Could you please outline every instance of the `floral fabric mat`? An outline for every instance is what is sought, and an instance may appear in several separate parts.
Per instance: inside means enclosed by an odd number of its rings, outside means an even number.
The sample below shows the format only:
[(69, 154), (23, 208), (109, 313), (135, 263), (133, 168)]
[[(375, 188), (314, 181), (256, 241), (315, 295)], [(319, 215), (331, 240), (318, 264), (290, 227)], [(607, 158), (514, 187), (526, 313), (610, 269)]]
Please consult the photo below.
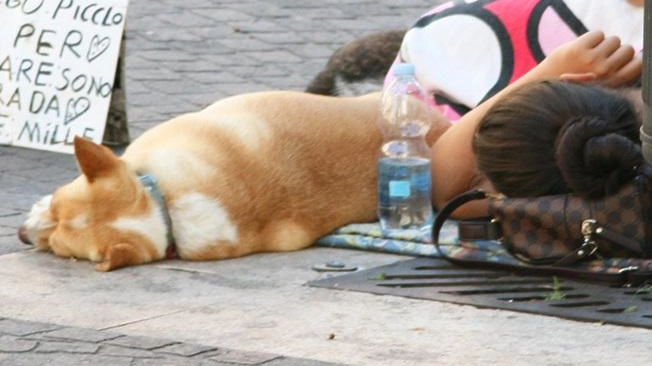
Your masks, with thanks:
[[(380, 227), (379, 223), (369, 223), (367, 224), (351, 224), (338, 229), (329, 235), (322, 237), (317, 241), (317, 245), (331, 247), (366, 250), (418, 256), (440, 257), (433, 245), (429, 226), (423, 230), (405, 230), (383, 234)], [(457, 243), (457, 225), (452, 222), (447, 222), (442, 229), (441, 237), (442, 245), (450, 245)]]
[[(415, 256), (435, 257), (441, 257), (432, 243), (430, 227), (423, 230), (405, 230), (388, 233), (383, 235), (379, 223), (369, 223), (367, 224), (351, 224), (340, 228), (332, 233), (321, 238), (317, 242), (317, 246), (365, 250)], [(479, 260), (514, 265), (525, 265), (509, 254), (502, 246), (499, 241), (492, 240), (468, 241), (460, 242), (458, 238), (457, 225), (455, 221), (449, 220), (443, 226), (440, 235), (440, 248), (448, 255), (455, 258), (471, 260)], [(648, 259), (626, 258), (607, 258), (607, 259), (587, 261), (577, 265), (577, 269), (601, 272), (613, 273), (630, 266), (636, 266), (643, 270), (652, 270), (652, 260)]]

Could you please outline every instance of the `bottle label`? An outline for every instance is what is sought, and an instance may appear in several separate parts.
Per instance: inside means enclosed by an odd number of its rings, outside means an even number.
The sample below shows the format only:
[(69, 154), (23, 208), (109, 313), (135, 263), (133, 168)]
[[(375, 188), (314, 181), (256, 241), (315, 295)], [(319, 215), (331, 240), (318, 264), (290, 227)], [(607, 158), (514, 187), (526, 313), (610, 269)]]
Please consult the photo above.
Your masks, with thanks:
[(406, 198), (410, 196), (411, 192), (410, 181), (389, 181), (389, 196), (392, 197)]

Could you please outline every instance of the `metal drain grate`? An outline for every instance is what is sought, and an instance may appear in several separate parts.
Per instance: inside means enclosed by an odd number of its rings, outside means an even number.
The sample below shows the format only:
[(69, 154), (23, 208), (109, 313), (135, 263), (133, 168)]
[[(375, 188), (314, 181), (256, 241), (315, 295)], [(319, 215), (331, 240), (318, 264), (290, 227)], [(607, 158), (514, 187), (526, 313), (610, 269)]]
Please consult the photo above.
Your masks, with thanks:
[[(652, 287), (641, 289), (617, 287), (560, 279), (556, 285), (551, 277), (518, 276), (505, 272), (463, 268), (454, 266), (441, 259), (417, 258), (345, 275), (340, 275), (320, 280), (309, 282), (310, 286), (326, 288), (350, 290), (471, 305), (483, 308), (491, 308), (518, 311), (553, 316), (575, 320), (606, 323), (647, 328), (652, 328)], [(553, 294), (562, 294), (564, 299), (558, 300), (550, 299)]]

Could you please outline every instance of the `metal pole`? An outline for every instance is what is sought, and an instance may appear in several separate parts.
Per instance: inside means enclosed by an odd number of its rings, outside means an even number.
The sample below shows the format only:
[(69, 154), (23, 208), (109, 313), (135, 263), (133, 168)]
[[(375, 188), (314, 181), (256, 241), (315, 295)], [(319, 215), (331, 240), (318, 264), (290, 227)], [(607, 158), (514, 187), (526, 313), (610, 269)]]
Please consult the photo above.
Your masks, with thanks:
[(126, 55), (125, 48), (126, 38), (124, 32), (122, 38), (113, 87), (111, 100), (107, 117), (105, 130), (102, 143), (110, 147), (125, 147), (130, 141), (128, 126), (125, 88), (125, 66)]
[(652, 93), (652, 82), (651, 78), (652, 74), (652, 0), (645, 0), (644, 5), (644, 28), (643, 63), (642, 88), (642, 97), (644, 105), (643, 116), (643, 125), (641, 129), (642, 150), (644, 158), (648, 163), (652, 163), (652, 115), (650, 108), (652, 103), (651, 99)]

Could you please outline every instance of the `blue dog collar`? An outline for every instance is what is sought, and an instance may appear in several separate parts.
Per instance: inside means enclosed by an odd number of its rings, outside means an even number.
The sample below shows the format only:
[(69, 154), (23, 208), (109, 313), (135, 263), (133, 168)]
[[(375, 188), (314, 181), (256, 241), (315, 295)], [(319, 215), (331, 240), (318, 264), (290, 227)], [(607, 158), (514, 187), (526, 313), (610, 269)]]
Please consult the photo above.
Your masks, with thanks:
[(176, 247), (172, 229), (172, 221), (166, 204), (165, 197), (160, 190), (157, 183), (158, 183), (157, 179), (153, 176), (149, 174), (145, 174), (137, 176), (151, 197), (158, 205), (165, 222), (167, 243), (166, 254), (165, 252), (166, 258), (171, 259), (176, 257)]

